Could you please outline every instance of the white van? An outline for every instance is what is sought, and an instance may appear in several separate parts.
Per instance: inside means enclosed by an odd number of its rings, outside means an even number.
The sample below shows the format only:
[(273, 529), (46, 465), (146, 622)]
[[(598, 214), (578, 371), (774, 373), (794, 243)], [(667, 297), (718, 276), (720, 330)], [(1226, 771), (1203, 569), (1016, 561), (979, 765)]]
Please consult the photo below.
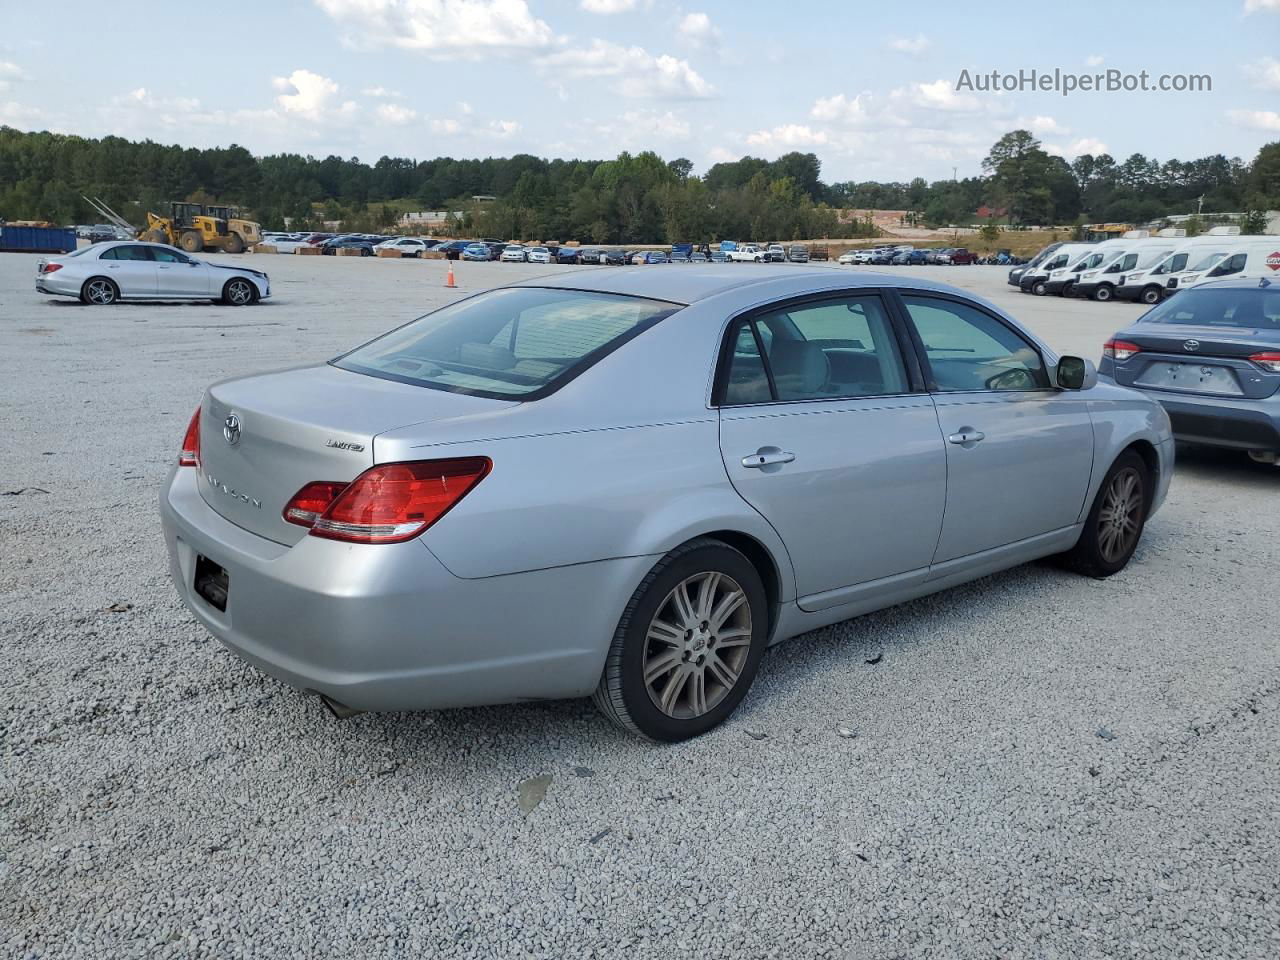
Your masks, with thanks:
[(1076, 262), (1098, 245), (1091, 243), (1072, 243), (1063, 244), (1033, 270), (1028, 268), (1019, 279), (1019, 287), (1022, 292), (1042, 296), (1047, 293), (1047, 281), (1053, 271), (1063, 269)]
[(1280, 237), (1270, 236), (1243, 237), (1221, 257), (1211, 264), (1201, 263), (1195, 266), (1189, 266), (1187, 271), (1180, 276), (1171, 277), (1167, 288), (1170, 293), (1176, 289), (1184, 289), (1206, 282), (1229, 277), (1235, 279), (1280, 278)]
[(1075, 285), (1083, 272), (1094, 270), (1122, 253), (1140, 239), (1148, 236), (1147, 231), (1129, 231), (1121, 238), (1114, 238), (1099, 242), (1086, 249), (1083, 254), (1065, 266), (1051, 271), (1043, 286), (1046, 294), (1069, 296), (1073, 294)]
[(1078, 296), (1104, 302), (1112, 300), (1119, 285), (1130, 272), (1141, 272), (1156, 265), (1173, 253), (1179, 242), (1185, 241), (1185, 231), (1160, 231), (1157, 236), (1135, 240), (1126, 246), (1124, 250), (1112, 254), (1095, 268), (1081, 273), (1073, 287), (1073, 292)]
[(1147, 269), (1136, 269), (1125, 274), (1114, 292), (1116, 298), (1131, 301), (1137, 300), (1149, 304), (1157, 304), (1164, 295), (1170, 277), (1187, 269), (1189, 263), (1198, 263), (1207, 254), (1217, 251), (1225, 252), (1235, 241), (1239, 234), (1239, 226), (1217, 226), (1200, 236), (1180, 241), (1169, 256)]

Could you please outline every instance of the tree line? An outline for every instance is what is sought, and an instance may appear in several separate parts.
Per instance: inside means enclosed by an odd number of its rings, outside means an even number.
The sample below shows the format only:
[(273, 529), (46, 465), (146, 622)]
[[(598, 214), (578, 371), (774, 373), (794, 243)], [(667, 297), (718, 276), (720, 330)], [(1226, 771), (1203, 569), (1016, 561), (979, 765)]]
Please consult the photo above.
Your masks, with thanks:
[[(1015, 130), (999, 138), (984, 161), (982, 177), (926, 182), (823, 182), (818, 156), (794, 151), (770, 162), (753, 156), (718, 164), (696, 177), (689, 159), (665, 160), (653, 152), (623, 153), (611, 160), (545, 159), (522, 153), (507, 158), (418, 160), (385, 156), (371, 164), (352, 158), (280, 154), (256, 157), (241, 145), (201, 149), (108, 137), (97, 139), (0, 127), (0, 218), (82, 223), (98, 220), (81, 195), (97, 196), (139, 225), (147, 209), (160, 213), (171, 199), (216, 202), (243, 206), (269, 229), (318, 227), (324, 221), (341, 220), (348, 230), (382, 230), (407, 210), (462, 211), (456, 230), (473, 235), (627, 243), (744, 238), (780, 240), (874, 235), (874, 226), (848, 210), (903, 210), (908, 222), (932, 226), (973, 224), (984, 206), (992, 220), (1019, 226), (1104, 221), (1143, 222), (1173, 213), (1255, 210), (1280, 208), (1280, 142), (1265, 145), (1250, 163), (1219, 154), (1190, 161), (1157, 161), (1136, 153), (1120, 163), (1108, 155), (1079, 157), (1071, 162), (1049, 154), (1028, 131)], [(475, 196), (495, 197), (492, 202), (473, 202)]]

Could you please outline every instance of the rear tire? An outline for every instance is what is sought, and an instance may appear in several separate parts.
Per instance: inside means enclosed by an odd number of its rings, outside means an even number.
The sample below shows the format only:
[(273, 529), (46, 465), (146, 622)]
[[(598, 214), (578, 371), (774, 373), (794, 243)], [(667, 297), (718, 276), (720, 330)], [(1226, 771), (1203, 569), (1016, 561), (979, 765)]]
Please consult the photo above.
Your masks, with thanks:
[(81, 302), (87, 305), (111, 305), (119, 300), (119, 289), (113, 281), (104, 277), (93, 277), (86, 281), (82, 288), (80, 295)]
[(659, 561), (639, 585), (621, 616), (593, 699), (599, 709), (619, 727), (655, 741), (674, 742), (697, 736), (717, 726), (735, 710), (752, 683), (767, 642), (769, 613), (766, 595), (758, 571), (742, 553), (718, 540), (700, 537), (677, 548)]
[(197, 253), (202, 251), (203, 247), (203, 242), (200, 233), (193, 231), (189, 231), (184, 233), (180, 236), (178, 246), (187, 253)]
[(1145, 462), (1135, 451), (1127, 450), (1112, 465), (1100, 486), (1075, 548), (1060, 556), (1066, 567), (1084, 575), (1101, 579), (1117, 573), (1127, 565), (1140, 541), (1145, 524), (1151, 493), (1151, 478)]

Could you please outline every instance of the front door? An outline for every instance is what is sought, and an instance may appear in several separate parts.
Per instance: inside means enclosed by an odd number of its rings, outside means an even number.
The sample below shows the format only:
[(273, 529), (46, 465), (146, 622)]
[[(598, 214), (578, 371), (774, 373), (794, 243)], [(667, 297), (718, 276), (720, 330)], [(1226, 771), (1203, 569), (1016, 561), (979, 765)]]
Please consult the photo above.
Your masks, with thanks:
[(971, 303), (946, 296), (906, 293), (901, 298), (921, 343), (947, 458), (947, 497), (945, 516), (934, 562), (941, 563), (1069, 527), (1079, 520), (1093, 467), (1093, 428), (1085, 395), (1050, 388), (1048, 371), (1036, 346), (1003, 320)]
[(157, 269), (157, 292), (159, 296), (187, 298), (206, 297), (211, 296), (210, 283), (210, 270), (207, 265), (178, 251), (162, 247), (152, 247), (151, 251), (156, 261)]
[(903, 361), (902, 340), (879, 294), (857, 293), (804, 300), (734, 321), (718, 384), (721, 453), (735, 489), (773, 525), (785, 543), (794, 568), (801, 607), (815, 609), (844, 601), (840, 591), (870, 581), (927, 568), (936, 546), (945, 500), (946, 460), (932, 400), (924, 391), (913, 391)]

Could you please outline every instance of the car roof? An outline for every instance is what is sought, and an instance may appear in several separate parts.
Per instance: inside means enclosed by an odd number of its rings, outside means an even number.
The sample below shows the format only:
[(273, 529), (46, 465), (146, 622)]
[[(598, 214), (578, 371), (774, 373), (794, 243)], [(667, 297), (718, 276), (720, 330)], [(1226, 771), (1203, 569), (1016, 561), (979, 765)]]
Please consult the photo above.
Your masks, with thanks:
[(1266, 289), (1274, 287), (1276, 291), (1280, 293), (1280, 280), (1275, 280), (1264, 278), (1229, 278), (1207, 281), (1185, 289), (1192, 290), (1209, 288), (1220, 289)]
[[(861, 287), (907, 287), (952, 292), (954, 288), (927, 280), (876, 273), (852, 272), (831, 267), (813, 267), (762, 268), (754, 275), (750, 275), (751, 267), (739, 265), (700, 268), (696, 271), (677, 269), (666, 271), (611, 270), (592, 267), (563, 272), (554, 278), (534, 278), (509, 285), (579, 290), (644, 297), (688, 305), (732, 290), (772, 283), (791, 285), (795, 281), (810, 281), (815, 288), (845, 289)], [(977, 302), (985, 302), (979, 297), (956, 290)]]

